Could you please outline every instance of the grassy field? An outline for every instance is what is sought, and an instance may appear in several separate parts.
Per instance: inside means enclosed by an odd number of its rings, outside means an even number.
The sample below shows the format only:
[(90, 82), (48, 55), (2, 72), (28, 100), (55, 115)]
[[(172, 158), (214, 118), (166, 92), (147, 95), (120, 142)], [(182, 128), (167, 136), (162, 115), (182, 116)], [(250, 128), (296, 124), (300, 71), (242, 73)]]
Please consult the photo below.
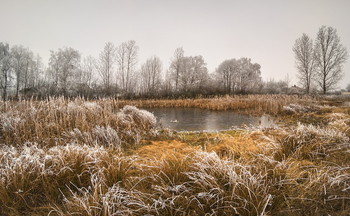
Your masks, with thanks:
[[(178, 100), (159, 100), (121, 101), (110, 99), (87, 101), (81, 99), (67, 100), (60, 98), (43, 101), (12, 101), (0, 103), (0, 196), (0, 215), (97, 215), (101, 216), (116, 215), (288, 215), (350, 215), (350, 107), (348, 102), (341, 100), (291, 96), (267, 96), (251, 95), (210, 99)], [(265, 113), (273, 115), (280, 123), (279, 127), (262, 129), (251, 128), (213, 133), (177, 132), (157, 127), (156, 120), (151, 113), (141, 110), (142, 107), (195, 107), (218, 110), (230, 110), (257, 115)]]

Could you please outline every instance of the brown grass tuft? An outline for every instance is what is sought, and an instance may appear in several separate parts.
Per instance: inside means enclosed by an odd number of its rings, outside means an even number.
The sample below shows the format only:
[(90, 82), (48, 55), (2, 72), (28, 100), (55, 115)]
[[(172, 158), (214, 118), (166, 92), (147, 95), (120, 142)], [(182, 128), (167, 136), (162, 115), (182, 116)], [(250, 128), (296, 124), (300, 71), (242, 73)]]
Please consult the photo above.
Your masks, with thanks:
[[(93, 101), (86, 101), (82, 99), (68, 100), (60, 98), (43, 101), (33, 101), (6, 102), (6, 109), (1, 105), (0, 122), (0, 215), (104, 215), (272, 215), (350, 215), (350, 164), (349, 109), (345, 107), (338, 108), (310, 105), (311, 97), (300, 98), (292, 96), (253, 96), (229, 97), (212, 99), (123, 101), (108, 99)], [(266, 112), (281, 115), (293, 124), (271, 129), (249, 129), (212, 133), (174, 132), (157, 128), (154, 116), (150, 113), (131, 106), (124, 105), (171, 107), (197, 107), (220, 110), (228, 109), (255, 114)], [(282, 112), (284, 106), (293, 109), (293, 113)], [(304, 123), (297, 123), (300, 119)]]

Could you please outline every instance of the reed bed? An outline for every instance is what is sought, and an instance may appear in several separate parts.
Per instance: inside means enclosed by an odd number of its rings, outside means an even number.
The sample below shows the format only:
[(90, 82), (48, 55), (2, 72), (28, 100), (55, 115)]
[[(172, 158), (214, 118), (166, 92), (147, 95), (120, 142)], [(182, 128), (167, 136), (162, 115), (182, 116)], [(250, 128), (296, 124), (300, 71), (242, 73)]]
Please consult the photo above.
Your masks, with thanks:
[(103, 144), (118, 147), (138, 144), (145, 137), (151, 137), (157, 134), (156, 123), (156, 118), (150, 113), (144, 110), (140, 110), (132, 106), (125, 106), (119, 109), (117, 108), (116, 101), (102, 101), (98, 102), (92, 101), (86, 101), (82, 99), (68, 100), (60, 98), (44, 101), (31, 101), (5, 102), (6, 109), (0, 115), (0, 142), (10, 145), (21, 145), (26, 142), (35, 142), (39, 145), (44, 146), (54, 146), (74, 142), (89, 144)]
[[(82, 99), (68, 100), (59, 98), (46, 101), (30, 101), (8, 102), (0, 117), (1, 144), (0, 149), (0, 215), (57, 215), (61, 216), (86, 215), (90, 216), (127, 215), (170, 215), (175, 216), (194, 215), (350, 215), (350, 117), (346, 110), (341, 113), (332, 111), (330, 107), (314, 106), (309, 104), (309, 99), (298, 104), (295, 97), (275, 112), (292, 117), (323, 115), (321, 124), (310, 124), (300, 123), (278, 128), (231, 131), (216, 133), (167, 133), (165, 137), (161, 129), (157, 128), (154, 116), (148, 112), (112, 99), (95, 101), (86, 101)], [(226, 98), (216, 100), (232, 100)]]
[(179, 107), (186, 108), (197, 108), (213, 110), (231, 110), (244, 113), (251, 114), (259, 115), (266, 114), (276, 115), (280, 113), (286, 105), (295, 103), (300, 104), (310, 104), (318, 99), (308, 96), (286, 95), (237, 95), (235, 96), (218, 97), (207, 99), (187, 99), (165, 100), (132, 100), (134, 101), (123, 100), (117, 101), (121, 106), (128, 105), (132, 105), (141, 108), (171, 108), (169, 107), (175, 108)]

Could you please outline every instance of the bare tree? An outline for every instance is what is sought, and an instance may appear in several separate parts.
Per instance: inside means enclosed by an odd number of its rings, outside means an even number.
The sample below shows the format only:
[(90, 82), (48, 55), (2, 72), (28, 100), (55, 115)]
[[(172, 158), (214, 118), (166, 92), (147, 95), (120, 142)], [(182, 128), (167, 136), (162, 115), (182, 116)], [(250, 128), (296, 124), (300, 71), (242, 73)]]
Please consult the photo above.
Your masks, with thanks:
[(237, 60), (235, 59), (229, 59), (231, 60), (226, 60), (221, 63), (216, 70), (216, 75), (218, 82), (218, 83), (222, 83), (222, 86), (218, 87), (221, 88), (225, 93), (232, 94), (234, 93), (235, 88), (237, 80), (236, 79), (237, 75), (235, 75), (239, 73), (239, 65)]
[(163, 82), (162, 85), (162, 90), (164, 94), (169, 96), (171, 94), (172, 90), (171, 72), (168, 69), (165, 73), (165, 77)]
[(21, 45), (18, 46), (16, 45), (11, 48), (12, 61), (12, 65), (15, 75), (15, 77), (16, 97), (18, 97), (20, 89), (21, 90), (22, 89), (26, 90), (30, 87), (34, 87), (35, 83), (34, 84), (35, 80), (38, 76), (39, 71), (38, 70), (38, 59), (34, 60), (34, 53), (27, 48), (25, 48)]
[(201, 91), (205, 85), (206, 82), (209, 78), (208, 71), (206, 67), (206, 64), (203, 57), (200, 54), (199, 56), (189, 57), (185, 57), (189, 60), (186, 61), (190, 64), (185, 67), (186, 74), (187, 75), (183, 74), (184, 76), (182, 77), (187, 77), (189, 86), (189, 90), (193, 93), (201, 93)]
[(46, 79), (47, 77), (47, 81), (51, 83), (52, 87), (57, 87), (58, 83), (58, 77), (60, 69), (59, 59), (58, 59), (59, 57), (54, 50), (50, 50), (50, 57), (48, 65), (47, 74)]
[(180, 78), (181, 68), (183, 64), (184, 51), (182, 47), (178, 48), (177, 48), (174, 53), (173, 59), (170, 66), (169, 70), (171, 75), (175, 82), (175, 90), (177, 93), (178, 89), (179, 81)]
[(159, 90), (161, 83), (161, 79), (162, 65), (161, 61), (158, 57), (154, 56), (147, 60), (141, 67), (141, 78), (140, 76), (141, 82), (141, 90), (143, 94), (150, 95), (154, 96), (157, 91), (159, 91)]
[(25, 60), (26, 51), (24, 47), (15, 45), (11, 48), (12, 62), (12, 66), (14, 70), (15, 76), (16, 93), (16, 97), (18, 97), (20, 87), (24, 78), (25, 64), (26, 63)]
[(66, 48), (62, 49), (59, 49), (57, 52), (51, 51), (51, 55), (49, 63), (50, 67), (51, 76), (54, 78), (54, 84), (65, 96), (67, 95), (67, 91), (71, 86), (73, 83), (76, 74), (79, 68), (80, 62), (80, 57), (81, 59), (80, 53), (76, 50), (72, 48)]
[(98, 67), (98, 71), (102, 79), (103, 84), (105, 89), (110, 90), (111, 85), (114, 66), (115, 62), (116, 50), (114, 46), (111, 42), (107, 42), (109, 43), (106, 43), (104, 48), (102, 52), (100, 53)]
[(346, 48), (340, 43), (340, 39), (335, 28), (323, 26), (319, 29), (315, 43), (315, 48), (314, 55), (316, 66), (316, 78), (318, 83), (322, 89), (323, 93), (326, 94), (328, 90), (333, 89), (343, 76), (342, 69), (342, 65), (346, 62), (348, 55)]
[(280, 80), (281, 81), (276, 81), (273, 79), (271, 79), (267, 81), (262, 84), (264, 85), (261, 91), (262, 93), (267, 94), (285, 94), (287, 89), (288, 89), (288, 85), (286, 81)]
[[(180, 71), (178, 77), (174, 77), (175, 79), (178, 78), (178, 91), (179, 91), (183, 94), (189, 91), (191, 86), (190, 85), (191, 80), (191, 75), (192, 71), (191, 70), (192, 65), (191, 58), (189, 57), (183, 57), (180, 62)], [(176, 80), (175, 81), (176, 83)]]
[(37, 71), (34, 71), (35, 63), (34, 56), (33, 52), (28, 49), (25, 50), (24, 60), (25, 64), (23, 76), (23, 88), (26, 89), (29, 87), (30, 80), (31, 80), (34, 75), (34, 73)]
[(237, 92), (244, 93), (257, 91), (257, 89), (261, 87), (261, 74), (260, 70), (261, 66), (259, 64), (251, 62), (251, 59), (247, 58), (241, 58), (237, 60), (235, 59), (226, 60), (221, 63), (216, 70), (216, 78), (218, 83), (222, 83), (222, 86), (218, 89), (222, 89), (224, 93), (233, 94)]
[(238, 86), (240, 93), (249, 93), (253, 92), (260, 86), (261, 82), (261, 74), (260, 70), (261, 66), (257, 63), (252, 63), (250, 58), (245, 58), (243, 57), (238, 60), (239, 64), (239, 68), (238, 79)]
[(1, 72), (0, 77), (1, 78), (0, 82), (0, 86), (3, 91), (3, 100), (5, 101), (7, 98), (7, 93), (10, 81), (11, 75), (11, 58), (9, 44), (0, 42), (0, 68)]
[(126, 85), (126, 71), (127, 65), (126, 67), (127, 57), (127, 50), (126, 43), (122, 43), (122, 44), (118, 46), (116, 53), (117, 66), (118, 68), (116, 84), (118, 89), (118, 85), (121, 86), (122, 89), (124, 89)]
[(79, 68), (75, 74), (75, 79), (74, 77), (75, 82), (74, 89), (74, 93), (75, 93), (81, 96), (87, 97), (92, 96), (93, 91), (92, 90), (92, 85), (94, 77), (94, 75), (96, 71), (96, 61), (92, 56), (88, 56), (83, 59), (82, 63)]
[(118, 83), (120, 83), (121, 88), (125, 93), (129, 93), (131, 92), (132, 82), (132, 78), (134, 74), (135, 67), (137, 63), (138, 51), (138, 46), (137, 46), (135, 41), (131, 40), (130, 41), (124, 42), (117, 48), (117, 54), (118, 74), (119, 78), (117, 82)]
[(169, 74), (175, 88), (175, 91), (178, 95), (179, 93), (186, 94), (192, 94), (200, 93), (209, 77), (208, 71), (206, 67), (206, 64), (202, 56), (183, 56), (183, 52), (182, 48), (178, 48), (175, 52), (174, 58), (169, 69)]
[(310, 92), (311, 85), (314, 74), (315, 64), (314, 57), (313, 42), (311, 38), (310, 40), (310, 37), (304, 33), (301, 37), (296, 40), (294, 45), (293, 50), (295, 57), (295, 62), (298, 72), (297, 76), (299, 80), (299, 83), (304, 87), (307, 94), (311, 93)]
[(88, 56), (84, 58), (83, 61), (81, 69), (81, 73), (78, 75), (80, 75), (79, 80), (80, 82), (85, 84), (91, 87), (91, 85), (93, 81), (96, 68), (96, 60), (92, 56)]
[(31, 70), (32, 70), (31, 75), (29, 82), (29, 86), (32, 87), (38, 87), (41, 81), (43, 81), (43, 73), (44, 67), (41, 56), (38, 53), (34, 58), (32, 63), (33, 63)]

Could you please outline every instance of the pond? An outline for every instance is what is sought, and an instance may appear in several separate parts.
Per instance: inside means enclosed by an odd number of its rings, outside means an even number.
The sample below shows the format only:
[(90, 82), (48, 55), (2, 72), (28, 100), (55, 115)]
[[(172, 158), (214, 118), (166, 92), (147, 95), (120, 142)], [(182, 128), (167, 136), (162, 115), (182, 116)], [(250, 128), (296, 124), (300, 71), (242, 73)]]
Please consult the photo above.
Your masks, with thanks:
[(275, 124), (272, 117), (265, 115), (258, 117), (242, 114), (237, 113), (228, 110), (224, 111), (217, 111), (195, 108), (148, 108), (147, 110), (154, 114), (161, 125), (166, 128), (170, 128), (179, 131), (209, 131), (228, 130), (234, 128), (240, 128), (245, 126), (250, 126), (273, 127), (275, 126)]

